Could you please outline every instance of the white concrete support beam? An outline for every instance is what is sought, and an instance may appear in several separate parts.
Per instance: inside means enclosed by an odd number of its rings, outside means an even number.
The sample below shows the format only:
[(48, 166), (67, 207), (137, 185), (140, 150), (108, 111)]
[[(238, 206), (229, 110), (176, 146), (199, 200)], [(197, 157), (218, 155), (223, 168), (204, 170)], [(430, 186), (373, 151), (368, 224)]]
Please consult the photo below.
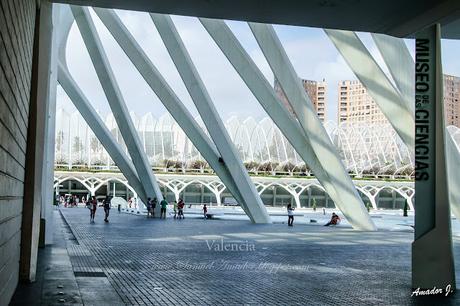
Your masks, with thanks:
[(60, 62), (59, 66), (58, 81), (86, 122), (125, 177), (145, 204), (147, 200), (147, 195), (138, 177), (135, 169), (131, 162), (97, 113), (85, 96), (65, 67)]
[(406, 107), (413, 114), (415, 110), (414, 95), (415, 73), (414, 66), (414, 62), (403, 39), (381, 34), (371, 33), (372, 37), (392, 77)]
[(59, 29), (60, 5), (53, 5), (52, 10), (52, 30), (50, 31), (51, 39), (50, 59), (48, 92), (47, 97), (47, 103), (45, 107), (46, 120), (45, 121), (45, 137), (43, 166), (42, 189), (42, 198), (41, 217), (44, 222), (44, 244), (48, 245), (53, 243), (53, 236), (54, 230), (52, 213), (55, 198), (53, 186), (54, 176), (55, 142), (56, 108), (57, 69), (57, 52), (59, 44), (58, 38)]
[(369, 94), (377, 104), (383, 113), (388, 119), (397, 133), (412, 153), (414, 149), (414, 130), (415, 128), (413, 111), (409, 110), (406, 102), (401, 97), (398, 91), (390, 81), (362, 42), (354, 32), (338, 30), (324, 30), (336, 47), (359, 80), (366, 88)]
[[(94, 8), (96, 13), (144, 79), (179, 125), (200, 153), (210, 166), (216, 173), (236, 200), (240, 203), (244, 201), (240, 194), (238, 188), (225, 165), (219, 161), (220, 155), (212, 142), (197, 123), (193, 117), (155, 66), (142, 49), (135, 39), (130, 33), (113, 10)], [(176, 200), (178, 199), (180, 192), (175, 192)]]
[(45, 131), (46, 135), (44, 148), (45, 150), (43, 163), (42, 194), (42, 216), (45, 220), (45, 237), (44, 244), (48, 245), (53, 243), (53, 236), (54, 230), (52, 213), (53, 209), (52, 205), (55, 200), (55, 192), (53, 188), (54, 174), (55, 146), (56, 107), (57, 71), (58, 56), (60, 48), (64, 45), (64, 42), (67, 37), (66, 33), (72, 23), (73, 17), (69, 21), (65, 13), (69, 13), (70, 9), (65, 5), (57, 4), (53, 4), (52, 21), (52, 29), (51, 38), (52, 36), (50, 55), (50, 68), (48, 96), (48, 103), (45, 112), (47, 116), (45, 123)]
[[(341, 198), (332, 183), (332, 179), (329, 173), (325, 172), (317, 156), (313, 150), (303, 130), (300, 125), (285, 108), (279, 100), (272, 86), (266, 79), (233, 34), (224, 21), (200, 18), (202, 24), (241, 77), (248, 87), (271, 118), (301, 157), (309, 166), (313, 171), (318, 180), (323, 186), (350, 223), (355, 229), (366, 230), (374, 230), (375, 226), (365, 210), (358, 210), (358, 213), (350, 212), (342, 208), (350, 203), (343, 203)], [(337, 179), (333, 184), (338, 184)], [(326, 137), (325, 141), (329, 141)], [(363, 203), (359, 204), (363, 207)]]
[(181, 38), (170, 17), (166, 15), (150, 14), (151, 17), (185, 85), (201, 116), (212, 139), (216, 145), (217, 149), (222, 157), (221, 162), (226, 164), (226, 167), (229, 171), (243, 198), (241, 205), (253, 223), (270, 223), (271, 221), (267, 211), (260, 197), (241, 160), (239, 159), (237, 151), (208, 93), (202, 80), (191, 59)]
[(163, 198), (162, 194), (151, 167), (131, 118), (129, 112), (115, 78), (95, 27), (87, 7), (70, 6), (89, 54), (116, 121), (126, 145), (129, 153), (137, 172), (140, 182), (141, 182), (148, 197), (156, 197), (159, 203)]
[(458, 166), (460, 163), (460, 153), (451, 134), (446, 130), (446, 157), (448, 180), (447, 180), (449, 191), (449, 200), (452, 211), (456, 218), (460, 221), (460, 172)]
[(318, 158), (324, 171), (329, 175), (331, 184), (335, 187), (338, 201), (337, 205), (347, 217), (353, 215), (363, 223), (367, 222), (368, 229), (375, 229), (375, 225), (371, 223), (368, 213), (357, 191), (343, 165), (337, 153), (335, 148), (321, 122), (317, 116), (312, 103), (304, 88), (272, 26), (258, 23), (248, 23), (262, 51), (276, 78), (279, 82), (305, 134), (312, 149)]

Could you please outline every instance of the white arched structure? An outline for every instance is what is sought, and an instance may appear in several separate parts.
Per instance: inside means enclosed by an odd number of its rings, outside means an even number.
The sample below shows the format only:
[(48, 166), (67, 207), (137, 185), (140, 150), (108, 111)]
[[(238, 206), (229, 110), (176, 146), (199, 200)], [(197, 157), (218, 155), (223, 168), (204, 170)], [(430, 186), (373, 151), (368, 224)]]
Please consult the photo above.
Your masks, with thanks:
[[(200, 184), (209, 190), (214, 196), (217, 202), (217, 205), (221, 205), (221, 198), (226, 189), (225, 185), (221, 182), (217, 176), (202, 175), (170, 174), (157, 174), (158, 184), (165, 187), (172, 193), (177, 201), (188, 186), (195, 184)], [(319, 182), (313, 178), (291, 178), (287, 177), (281, 178), (257, 177), (251, 177), (260, 196), (267, 190), (272, 187), (282, 188), (293, 197), (294, 205), (298, 208), (302, 207), (301, 202), (301, 195), (313, 188), (325, 192), (325, 190)], [(414, 210), (414, 186), (413, 182), (396, 181), (360, 180), (355, 180), (354, 183), (356, 187), (363, 195), (367, 197), (373, 209), (380, 209), (377, 203), (377, 198), (382, 190), (391, 190), (406, 199), (410, 210)], [(121, 173), (117, 173), (101, 172), (95, 173), (56, 171), (55, 178), (54, 188), (65, 181), (72, 180), (80, 182), (93, 195), (102, 186), (110, 181), (116, 181), (125, 185), (136, 197), (138, 196)]]
[[(394, 130), (388, 125), (367, 125), (342, 123), (338, 125), (327, 121), (324, 125), (329, 136), (339, 153), (346, 168), (352, 176), (363, 177), (369, 176), (373, 177), (408, 178), (413, 177), (414, 167), (413, 157)], [(265, 117), (258, 121), (251, 117), (243, 118), (232, 116), (227, 120), (225, 124), (242, 160), (247, 164), (252, 163), (258, 172), (264, 172), (259, 168), (263, 164), (271, 164), (277, 173), (289, 175), (295, 173), (303, 173), (304, 164), (288, 141), (269, 117)], [(167, 112), (157, 119), (152, 113), (146, 113), (138, 119), (137, 127), (143, 147), (153, 167), (166, 168), (165, 162), (169, 161), (170, 166), (180, 162), (181, 170), (193, 170), (196, 165), (196, 161), (204, 161), (200, 154), (171, 116)], [(79, 125), (83, 135), (90, 134), (85, 137), (80, 137), (76, 140), (71, 124), (71, 118), (78, 120), (80, 114), (76, 113), (69, 114), (61, 108), (58, 112), (56, 132), (56, 166), (67, 168), (82, 166), (95, 169), (113, 169), (114, 165), (104, 148), (87, 127), (84, 122)], [(112, 114), (106, 114), (105, 124), (126, 153), (126, 148)], [(460, 141), (460, 129), (451, 125), (448, 129), (459, 149)], [(74, 165), (75, 156), (81, 156), (82, 160), (86, 161), (84, 165)], [(288, 171), (282, 169), (285, 164), (292, 165), (292, 169)], [(81, 150), (71, 144), (77, 144), (77, 140), (81, 142)], [(137, 118), (134, 114), (130, 116)]]

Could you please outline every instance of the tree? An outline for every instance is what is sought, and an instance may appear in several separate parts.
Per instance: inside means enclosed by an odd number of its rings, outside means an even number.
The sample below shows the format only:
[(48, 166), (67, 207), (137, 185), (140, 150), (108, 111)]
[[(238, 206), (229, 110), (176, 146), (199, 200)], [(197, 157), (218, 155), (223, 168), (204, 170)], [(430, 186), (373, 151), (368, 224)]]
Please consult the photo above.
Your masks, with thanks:
[(73, 139), (72, 147), (72, 151), (75, 153), (79, 152), (82, 149), (83, 145), (82, 141), (81, 141), (80, 137), (76, 136)]
[(99, 147), (99, 140), (95, 137), (91, 137), (90, 143), (90, 147), (92, 152), (97, 152), (97, 151)]
[(60, 131), (58, 131), (56, 138), (56, 150), (59, 152), (61, 152), (64, 141), (64, 133), (61, 129)]
[(289, 161), (287, 162), (286, 162), (280, 165), (279, 167), (283, 172), (287, 172), (292, 175), (293, 170), (297, 167), (291, 162)]
[(199, 170), (203, 173), (204, 169), (208, 167), (208, 165), (206, 161), (202, 160), (193, 160), (189, 165), (190, 169), (194, 169)]
[(249, 161), (251, 162), (244, 162), (244, 165), (247, 170), (248, 171), (252, 171), (256, 170), (259, 166), (259, 163), (258, 163), (254, 161)]

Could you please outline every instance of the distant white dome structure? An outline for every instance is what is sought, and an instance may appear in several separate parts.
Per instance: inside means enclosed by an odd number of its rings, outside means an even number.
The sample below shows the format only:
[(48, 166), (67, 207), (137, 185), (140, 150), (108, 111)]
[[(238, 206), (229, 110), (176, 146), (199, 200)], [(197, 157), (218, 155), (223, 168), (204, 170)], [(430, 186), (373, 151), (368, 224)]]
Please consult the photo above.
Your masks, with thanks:
[[(399, 176), (410, 177), (414, 171), (414, 158), (390, 125), (366, 125), (342, 123), (338, 125), (329, 121), (324, 124), (330, 138), (337, 148), (345, 167), (352, 176)], [(232, 115), (225, 123), (230, 136), (249, 171), (294, 174), (309, 173), (309, 170), (290, 144), (270, 118), (266, 117), (257, 121), (253, 117), (241, 118)], [(187, 170), (202, 168), (206, 163), (186, 135), (172, 117), (167, 113), (158, 118), (151, 113), (147, 113), (140, 117), (133, 112), (129, 113), (138, 132), (144, 149), (153, 167)], [(69, 113), (59, 108), (57, 115), (56, 142), (56, 167), (77, 167), (107, 169), (117, 168), (78, 112)], [(113, 114), (109, 113), (105, 118), (105, 123), (117, 141), (126, 150), (121, 134), (114, 119)], [(457, 145), (460, 149), (460, 128), (450, 125), (447, 129)]]

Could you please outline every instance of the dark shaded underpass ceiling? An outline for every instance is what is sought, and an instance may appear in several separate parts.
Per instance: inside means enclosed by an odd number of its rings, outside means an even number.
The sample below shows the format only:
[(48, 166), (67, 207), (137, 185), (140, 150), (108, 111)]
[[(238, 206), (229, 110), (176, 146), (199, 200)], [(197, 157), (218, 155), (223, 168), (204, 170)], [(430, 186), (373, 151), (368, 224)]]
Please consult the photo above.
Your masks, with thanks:
[(434, 23), (441, 22), (443, 38), (460, 39), (460, 0), (281, 0), (274, 1), (262, 0), (51, 0), (55, 2), (89, 6), (133, 10), (169, 14), (246, 21), (337, 29), (381, 33), (401, 37), (410, 37), (419, 30)]

